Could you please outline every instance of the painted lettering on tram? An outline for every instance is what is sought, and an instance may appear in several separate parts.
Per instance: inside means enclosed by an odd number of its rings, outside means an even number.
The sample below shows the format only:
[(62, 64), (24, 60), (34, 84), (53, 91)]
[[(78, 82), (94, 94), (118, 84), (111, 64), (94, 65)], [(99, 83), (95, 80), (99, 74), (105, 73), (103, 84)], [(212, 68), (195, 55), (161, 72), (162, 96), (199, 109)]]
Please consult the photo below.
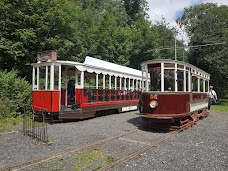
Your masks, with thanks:
[(157, 94), (153, 94), (155, 95), (151, 94), (150, 97), (150, 99), (156, 99), (157, 101), (158, 97)]

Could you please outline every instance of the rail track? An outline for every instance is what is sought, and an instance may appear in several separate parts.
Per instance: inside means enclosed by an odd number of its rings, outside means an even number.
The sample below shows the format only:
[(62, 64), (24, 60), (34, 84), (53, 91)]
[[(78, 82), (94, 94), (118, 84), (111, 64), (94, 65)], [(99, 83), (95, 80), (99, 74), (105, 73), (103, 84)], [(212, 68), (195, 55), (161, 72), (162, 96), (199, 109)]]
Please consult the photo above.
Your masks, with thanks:
[(0, 168), (0, 171), (7, 171), (11, 170), (15, 171), (20, 170), (27, 167), (31, 166), (35, 164), (50, 160), (56, 158), (60, 157), (68, 153), (71, 153), (83, 150), (87, 148), (92, 148), (98, 146), (100, 144), (117, 139), (126, 135), (132, 134), (133, 133), (137, 131), (139, 129), (133, 129), (125, 133), (124, 133), (120, 135), (115, 136), (99, 141), (89, 144), (78, 147), (72, 148), (74, 149), (67, 150), (57, 153), (47, 156), (38, 158), (21, 163)]
[[(120, 141), (124, 139), (123, 137), (126, 137), (132, 134), (136, 133), (142, 130), (136, 129), (132, 129), (125, 133), (115, 136), (99, 141), (85, 145), (79, 147), (71, 148), (70, 150), (62, 151), (62, 152), (43, 157), (38, 158), (21, 163), (2, 168), (0, 168), (1, 171), (5, 171), (12, 170), (14, 171), (25, 170), (34, 166), (37, 165), (54, 160), (66, 155), (81, 152), (79, 151), (90, 149), (101, 146), (104, 144), (106, 144), (110, 143), (114, 141)], [(170, 132), (167, 134), (163, 135), (163, 134), (158, 137), (151, 142), (143, 145), (143, 146), (138, 149), (137, 149), (132, 152), (124, 154), (121, 154), (114, 162), (92, 169), (101, 171), (106, 170), (111, 170), (111, 169), (120, 165), (127, 161), (137, 157), (144, 153), (145, 152), (157, 146), (171, 137), (183, 130), (182, 128), (181, 130)]]
[(181, 131), (175, 131), (170, 134), (162, 136), (154, 142), (149, 145), (146, 146), (140, 149), (135, 151), (128, 155), (124, 156), (123, 156), (114, 162), (110, 164), (98, 169), (98, 171), (107, 171), (119, 166), (127, 161), (128, 161), (139, 156), (149, 150), (155, 147), (159, 144), (165, 141), (169, 138), (176, 134), (177, 133)]

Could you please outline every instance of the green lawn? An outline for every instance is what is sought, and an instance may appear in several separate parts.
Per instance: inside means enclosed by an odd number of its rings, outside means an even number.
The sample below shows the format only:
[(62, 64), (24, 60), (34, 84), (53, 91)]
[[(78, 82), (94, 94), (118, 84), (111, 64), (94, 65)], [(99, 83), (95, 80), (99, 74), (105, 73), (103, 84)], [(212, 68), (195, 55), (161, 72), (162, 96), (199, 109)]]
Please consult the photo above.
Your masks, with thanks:
[(226, 112), (228, 112), (228, 98), (223, 98), (225, 99), (220, 99), (221, 103), (221, 104), (212, 105), (211, 108), (211, 110), (216, 110)]
[(0, 120), (0, 133), (7, 132), (9, 132), (13, 130), (13, 126), (14, 127), (17, 125), (21, 125), (23, 121), (23, 119), (21, 118), (16, 118), (18, 119), (12, 118), (10, 119), (8, 119)]

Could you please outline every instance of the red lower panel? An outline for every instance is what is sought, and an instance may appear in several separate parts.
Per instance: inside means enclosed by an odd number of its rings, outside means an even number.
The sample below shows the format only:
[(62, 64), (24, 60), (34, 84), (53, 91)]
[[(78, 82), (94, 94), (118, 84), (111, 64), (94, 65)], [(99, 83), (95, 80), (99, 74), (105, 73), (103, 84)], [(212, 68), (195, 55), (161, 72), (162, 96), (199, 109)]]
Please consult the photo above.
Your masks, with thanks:
[(47, 109), (48, 112), (59, 112), (59, 98), (60, 92), (58, 91), (48, 91), (44, 90), (42, 91), (33, 91), (32, 94), (32, 105), (38, 107), (44, 108)]

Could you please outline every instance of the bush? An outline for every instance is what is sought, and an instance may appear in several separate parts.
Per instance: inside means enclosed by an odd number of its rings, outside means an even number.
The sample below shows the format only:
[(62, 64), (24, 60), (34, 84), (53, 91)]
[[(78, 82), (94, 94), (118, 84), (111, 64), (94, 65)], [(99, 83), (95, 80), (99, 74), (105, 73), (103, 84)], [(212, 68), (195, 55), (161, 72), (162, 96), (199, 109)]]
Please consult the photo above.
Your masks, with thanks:
[(30, 83), (23, 78), (18, 77), (18, 72), (14, 70), (13, 70), (9, 72), (4, 71), (0, 71), (0, 117), (7, 118), (16, 117), (20, 115), (21, 106), (22, 107), (26, 104), (30, 104), (31, 102), (31, 87)]
[(11, 117), (11, 114), (9, 106), (7, 105), (9, 101), (8, 100), (6, 97), (3, 101), (3, 99), (0, 99), (0, 120), (4, 120), (2, 119), (7, 118)]

